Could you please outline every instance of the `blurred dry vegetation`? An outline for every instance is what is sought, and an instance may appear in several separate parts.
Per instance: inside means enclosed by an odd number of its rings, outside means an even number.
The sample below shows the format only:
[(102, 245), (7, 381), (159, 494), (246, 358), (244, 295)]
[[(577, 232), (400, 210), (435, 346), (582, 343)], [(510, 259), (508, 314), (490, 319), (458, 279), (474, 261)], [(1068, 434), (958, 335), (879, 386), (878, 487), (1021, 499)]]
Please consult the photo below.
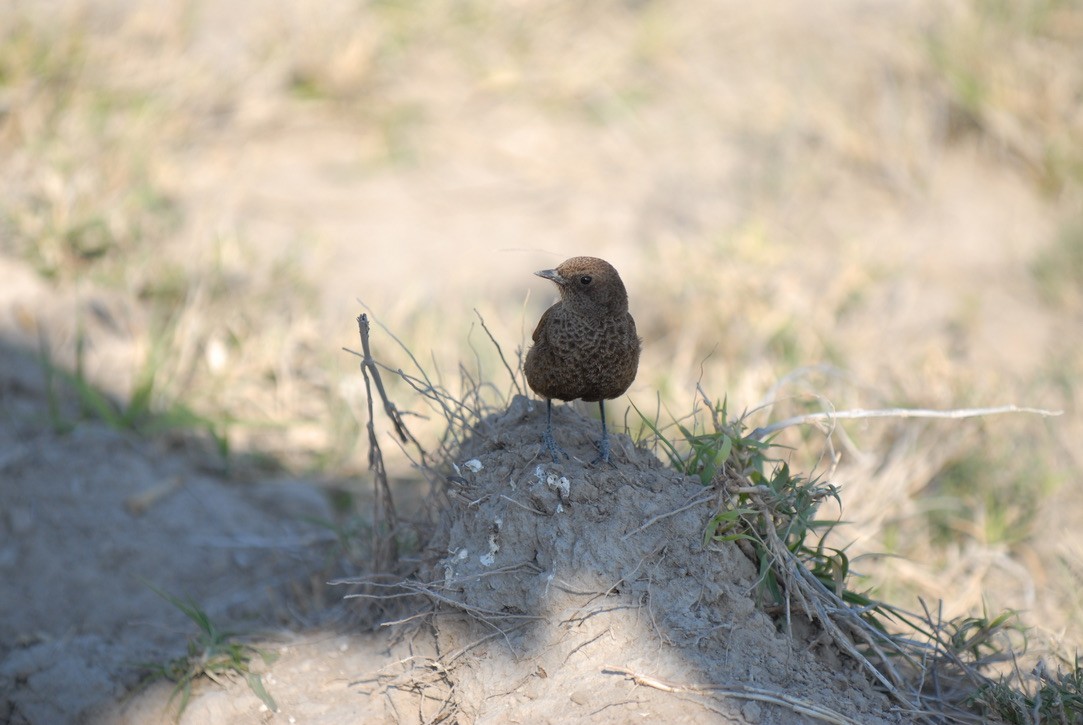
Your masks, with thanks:
[[(736, 411), (775, 401), (749, 419), (754, 426), (803, 411), (901, 405), (942, 408), (1013, 403), (1066, 411), (1060, 418), (1005, 417), (966, 421), (886, 421), (839, 425), (829, 441), (816, 429), (787, 434), (795, 465), (841, 483), (845, 524), (834, 532), (876, 595), (909, 606), (916, 595), (943, 599), (949, 614), (1020, 609), (1023, 622), (1068, 655), (1083, 639), (1083, 459), (1078, 442), (1083, 434), (1083, 4), (1077, 0), (900, 2), (492, 2), (457, 0), (302, 3), (97, 0), (7, 4), (0, 19), (0, 253), (33, 269), (76, 309), (72, 326), (47, 328), (40, 310), (26, 310), (25, 331), (46, 340), (54, 360), (112, 394), (121, 410), (139, 396), (145, 417), (217, 437), (223, 450), (257, 452), (278, 464), (345, 481), (363, 470), (363, 393), (355, 361), (357, 298), (454, 392), (488, 380), (494, 406), (511, 386), (494, 348), (477, 326), (476, 309), (510, 358), (521, 349), (553, 290), (529, 274), (578, 253), (607, 257), (623, 272), (646, 349), (630, 399), (664, 423), (692, 412), (697, 384)], [(413, 365), (387, 334), (375, 333), (376, 355), (393, 367)], [(398, 404), (425, 412), (405, 384), (388, 380)], [(418, 438), (436, 442), (443, 419), (413, 421)], [(645, 426), (628, 413), (632, 435), (645, 436)], [(409, 479), (409, 465), (393, 461), (397, 477)]]

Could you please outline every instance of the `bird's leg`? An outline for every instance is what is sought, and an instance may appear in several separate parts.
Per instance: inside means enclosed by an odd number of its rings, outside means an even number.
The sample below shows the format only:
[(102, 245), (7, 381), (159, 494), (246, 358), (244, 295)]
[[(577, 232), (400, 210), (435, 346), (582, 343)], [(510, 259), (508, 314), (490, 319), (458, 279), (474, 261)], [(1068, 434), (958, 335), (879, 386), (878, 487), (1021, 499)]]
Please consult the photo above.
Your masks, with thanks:
[(559, 461), (558, 453), (563, 454), (565, 458), (570, 457), (561, 447), (557, 445), (553, 436), (551, 419), (552, 413), (552, 399), (547, 397), (547, 416), (546, 429), (543, 438), (543, 443), (555, 462)]
[(591, 463), (599, 463), (597, 462), (609, 463), (609, 458), (610, 450), (606, 426), (604, 406), (604, 400), (600, 400), (599, 405), (602, 428), (602, 437), (599, 443), (599, 456)]

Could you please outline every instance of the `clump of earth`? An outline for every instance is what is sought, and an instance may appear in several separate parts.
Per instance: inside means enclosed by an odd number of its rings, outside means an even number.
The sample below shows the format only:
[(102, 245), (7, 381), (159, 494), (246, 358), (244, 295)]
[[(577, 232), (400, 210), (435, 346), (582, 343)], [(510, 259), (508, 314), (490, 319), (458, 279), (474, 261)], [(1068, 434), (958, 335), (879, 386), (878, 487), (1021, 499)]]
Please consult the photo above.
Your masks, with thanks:
[(866, 675), (808, 625), (788, 634), (755, 604), (757, 569), (735, 544), (704, 543), (703, 530), (718, 506), (718, 492), (672, 470), (624, 437), (616, 437), (611, 466), (593, 465), (600, 425), (567, 407), (558, 409), (554, 423), (559, 441), (573, 456), (553, 463), (539, 448), (545, 407), (517, 396), (507, 410), (484, 420), (464, 446), (432, 550), (436, 555), (420, 588), (437, 604), (431, 622), (439, 655), (440, 684), (450, 690), (446, 697), (431, 696), (426, 718), (455, 713), (467, 721), (705, 722), (791, 723), (833, 718), (868, 723), (896, 721), (887, 698), (871, 686)]

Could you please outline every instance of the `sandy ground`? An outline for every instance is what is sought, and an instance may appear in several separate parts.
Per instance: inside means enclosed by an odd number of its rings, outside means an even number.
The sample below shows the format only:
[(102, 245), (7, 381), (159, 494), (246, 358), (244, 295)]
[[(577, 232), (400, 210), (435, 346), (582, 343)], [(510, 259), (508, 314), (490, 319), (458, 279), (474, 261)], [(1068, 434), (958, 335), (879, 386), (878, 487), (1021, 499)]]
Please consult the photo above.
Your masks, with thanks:
[[(532, 627), (479, 643), (492, 621), (438, 617), (395, 631), (364, 632), (328, 580), (366, 568), (343, 552), (333, 529), (344, 517), (327, 492), (347, 490), (363, 510), (370, 494), (363, 439), (365, 393), (352, 356), (360, 299), (452, 386), (459, 363), (508, 385), (472, 313), (478, 309), (511, 360), (553, 292), (529, 273), (579, 253), (608, 257), (622, 272), (645, 346), (641, 372), (627, 399), (648, 411), (693, 400), (697, 383), (738, 410), (776, 399), (775, 418), (808, 408), (1025, 404), (1066, 411), (1062, 418), (849, 426), (836, 442), (846, 521), (836, 536), (849, 550), (862, 569), (885, 596), (944, 598), (947, 615), (1018, 609), (1025, 623), (1070, 654), (1083, 638), (1080, 455), (1081, 300), (1050, 304), (1031, 271), (1083, 206), (1072, 184), (1052, 194), (1036, 182), (1025, 130), (991, 113), (996, 142), (961, 123), (927, 61), (930, 32), (966, 5), (877, 2), (693, 2), (679, 15), (653, 3), (605, 3), (579, 14), (548, 4), (422, 13), (403, 5), (328, 2), (318, 16), (293, 3), (110, 2), (19, 4), (2, 27), (45, 42), (0, 82), (2, 164), (0, 240), (0, 722), (166, 722), (168, 684), (124, 701), (142, 663), (181, 655), (193, 626), (145, 583), (194, 600), (222, 625), (251, 632), (276, 661), (256, 665), (281, 711), (273, 716), (242, 682), (198, 682), (183, 723), (427, 720), (452, 711), (466, 721), (711, 718), (748, 723), (797, 722), (794, 709), (739, 696), (682, 695), (634, 685), (611, 666), (685, 685), (761, 686), (864, 722), (893, 721), (886, 703), (831, 649), (779, 637), (751, 604), (747, 563), (731, 552), (698, 559), (703, 510), (614, 543), (655, 512), (684, 505), (691, 490), (626, 441), (616, 470), (599, 473), (574, 463), (552, 470), (573, 485), (565, 501), (533, 473), (538, 413), (519, 402), (457, 461), (482, 460), (474, 508), (448, 499), (439, 545), (470, 553), (463, 565), (445, 561), (471, 605), (534, 618)], [(43, 354), (70, 377), (77, 370), (98, 392), (126, 401), (153, 360), (155, 404), (168, 412), (179, 401), (228, 432), (232, 457), (222, 460), (200, 421), (154, 430), (85, 419), (71, 385), (49, 373)], [(528, 567), (505, 593), (472, 580), (498, 517), (502, 552)], [(384, 430), (382, 438), (404, 505), (424, 488)], [(945, 489), (944, 470), (976, 459), (986, 463), (964, 483), (974, 500)], [(1054, 93), (1074, 87), (1062, 61), (1032, 84)], [(564, 420), (582, 458), (589, 449), (589, 423), (570, 414)], [(442, 418), (409, 419), (430, 450), (442, 434)], [(412, 371), (410, 360), (378, 329), (377, 355)], [(638, 561), (655, 574), (609, 593)], [(56, 38), (76, 38), (69, 71), (50, 74), (68, 46)], [(413, 411), (425, 407), (392, 380), (393, 399)], [(947, 517), (948, 543), (938, 543), (929, 512)], [(696, 602), (649, 605), (698, 587)], [(657, 551), (668, 538), (688, 572)], [(595, 605), (602, 608), (578, 628), (568, 624)], [(450, 551), (429, 552), (435, 573)], [(468, 647), (446, 671), (440, 659)], [(538, 577), (573, 583), (559, 592)]]

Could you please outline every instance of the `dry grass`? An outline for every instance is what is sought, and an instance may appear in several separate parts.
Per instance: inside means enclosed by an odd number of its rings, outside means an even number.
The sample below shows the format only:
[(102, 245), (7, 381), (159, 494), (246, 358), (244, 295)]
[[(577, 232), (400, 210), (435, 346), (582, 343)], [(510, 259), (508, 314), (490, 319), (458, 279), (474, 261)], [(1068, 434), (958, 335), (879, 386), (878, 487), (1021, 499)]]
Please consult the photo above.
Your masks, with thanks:
[(1023, 166), (1048, 193), (1076, 192), (1083, 175), (1083, 159), (1079, 151), (1083, 137), (1083, 119), (1078, 110), (1078, 99), (1083, 89), (1083, 81), (1075, 71), (1083, 60), (1083, 10), (1078, 2), (1048, 2), (1044, 0), (1025, 0), (1021, 2), (986, 1), (962, 4), (954, 10), (951, 20), (929, 34), (929, 46), (934, 65), (949, 101), (949, 134), (974, 134), (995, 153)]
[[(734, 410), (773, 400), (759, 422), (831, 407), (1031, 405), (1068, 411), (1056, 422), (915, 423), (907, 421), (842, 424), (833, 437), (847, 525), (834, 533), (881, 596), (910, 605), (918, 593), (944, 598), (951, 615), (1016, 608), (1055, 646), (1083, 642), (1078, 555), (1080, 453), (1079, 233), (1083, 7), (1076, 1), (971, 2), (865, 15), (843, 3), (821, 8), (782, 2), (741, 9), (692, 2), (679, 15), (656, 3), (599, 3), (585, 10), (540, 3), (330, 3), (319, 17), (283, 1), (265, 12), (174, 3), (164, 15), (77, 2), (57, 21), (25, 4), (0, 20), (0, 252), (21, 258), (80, 300), (108, 289), (141, 314), (131, 336), (154, 381), (156, 410), (189, 409), (227, 435), (232, 450), (264, 450), (288, 465), (346, 477), (365, 467), (357, 442), (366, 402), (355, 362), (339, 348), (354, 345), (358, 296), (420, 359), (395, 354), (381, 361), (417, 376), (421, 367), (458, 400), (481, 380), (504, 380), (503, 364), (473, 316), (476, 307), (512, 359), (547, 300), (529, 272), (580, 251), (612, 258), (627, 281), (646, 349), (632, 398), (642, 409), (684, 411), (696, 388), (726, 392)], [(797, 468), (825, 467), (814, 433), (790, 432)], [(435, 414), (410, 424), (421, 440), (439, 440), (446, 421)], [(104, 370), (92, 382), (117, 393), (133, 372)], [(390, 398), (404, 401), (412, 391), (401, 378), (388, 376)], [(409, 474), (409, 463), (388, 446), (391, 476)], [(74, 351), (57, 341), (57, 363), (74, 362)]]

